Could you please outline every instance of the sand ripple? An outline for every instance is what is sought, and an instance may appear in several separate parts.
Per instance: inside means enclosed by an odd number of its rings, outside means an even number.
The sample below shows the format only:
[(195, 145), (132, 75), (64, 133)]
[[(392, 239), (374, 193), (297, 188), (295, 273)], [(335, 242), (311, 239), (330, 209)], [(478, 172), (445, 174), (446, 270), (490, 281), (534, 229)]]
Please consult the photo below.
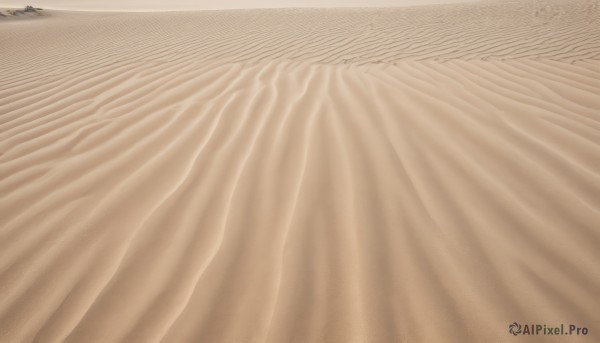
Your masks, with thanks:
[(590, 341), (599, 339), (600, 239), (600, 34), (596, 1), (526, 1), (398, 9), (245, 11), (154, 14), (83, 14), (59, 12), (30, 24), (0, 23), (0, 261), (0, 342), (297, 342), (504, 341), (509, 339), (508, 326), (511, 322), (574, 323), (590, 327)]

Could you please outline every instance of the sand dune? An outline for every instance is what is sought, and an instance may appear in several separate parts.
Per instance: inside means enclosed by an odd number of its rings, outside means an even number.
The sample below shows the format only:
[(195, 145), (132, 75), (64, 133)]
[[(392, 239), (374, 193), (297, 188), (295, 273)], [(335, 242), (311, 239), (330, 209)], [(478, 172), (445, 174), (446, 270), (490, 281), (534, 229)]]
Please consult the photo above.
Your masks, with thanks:
[[(575, 324), (589, 328), (588, 336), (569, 337), (570, 341), (600, 341), (600, 230), (600, 41), (598, 1), (537, 0), (381, 9), (298, 9), (155, 13), (89, 13), (50, 11), (41, 18), (0, 23), (0, 342), (498, 342), (518, 340), (507, 332), (509, 323)], [(560, 341), (564, 337), (533, 336), (528, 341)]]

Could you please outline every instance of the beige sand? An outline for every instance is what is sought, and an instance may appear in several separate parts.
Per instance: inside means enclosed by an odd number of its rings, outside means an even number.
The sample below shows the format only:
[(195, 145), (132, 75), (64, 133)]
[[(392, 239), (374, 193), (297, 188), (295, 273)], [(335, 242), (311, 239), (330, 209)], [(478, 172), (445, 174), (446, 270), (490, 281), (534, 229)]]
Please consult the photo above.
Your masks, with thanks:
[[(172, 13), (87, 13), (51, 11), (37, 19), (0, 22), (0, 342), (427, 342), (600, 341), (600, 20), (598, 1), (530, 1), (524, 0), (386, 9), (299, 9)], [(507, 326), (513, 322), (587, 326), (589, 335), (576, 337), (512, 337)]]

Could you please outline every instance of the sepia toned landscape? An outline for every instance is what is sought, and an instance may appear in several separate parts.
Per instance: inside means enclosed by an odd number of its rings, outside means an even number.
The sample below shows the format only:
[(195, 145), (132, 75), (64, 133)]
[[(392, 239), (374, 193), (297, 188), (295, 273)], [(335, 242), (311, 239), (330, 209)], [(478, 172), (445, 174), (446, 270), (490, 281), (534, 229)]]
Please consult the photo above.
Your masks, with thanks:
[[(285, 342), (600, 342), (600, 0), (488, 0), (440, 3), (411, 1), (396, 7), (317, 7), (224, 9), (164, 11), (132, 0), (130, 13), (120, 7), (99, 11), (101, 1), (68, 10), (52, 9), (48, 0), (17, 16), (15, 6), (0, 3), (0, 183), (0, 342), (208, 342), (212, 343)], [(508, 326), (512, 323), (585, 326), (586, 335), (514, 337)]]

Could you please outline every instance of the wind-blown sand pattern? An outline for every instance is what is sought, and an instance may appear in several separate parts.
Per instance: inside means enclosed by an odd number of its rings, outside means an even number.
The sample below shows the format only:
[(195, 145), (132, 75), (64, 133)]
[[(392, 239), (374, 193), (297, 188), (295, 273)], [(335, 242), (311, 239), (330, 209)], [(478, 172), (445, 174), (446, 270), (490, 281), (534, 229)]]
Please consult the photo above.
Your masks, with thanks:
[[(599, 1), (498, 1), (386, 9), (298, 9), (155, 13), (90, 13), (45, 11), (44, 17), (0, 23), (0, 342), (499, 342), (517, 339), (508, 333), (509, 323), (575, 324), (589, 328), (589, 335), (568, 338), (587, 342), (600, 341), (600, 29)], [(527, 341), (563, 341), (564, 337), (538, 336)]]

